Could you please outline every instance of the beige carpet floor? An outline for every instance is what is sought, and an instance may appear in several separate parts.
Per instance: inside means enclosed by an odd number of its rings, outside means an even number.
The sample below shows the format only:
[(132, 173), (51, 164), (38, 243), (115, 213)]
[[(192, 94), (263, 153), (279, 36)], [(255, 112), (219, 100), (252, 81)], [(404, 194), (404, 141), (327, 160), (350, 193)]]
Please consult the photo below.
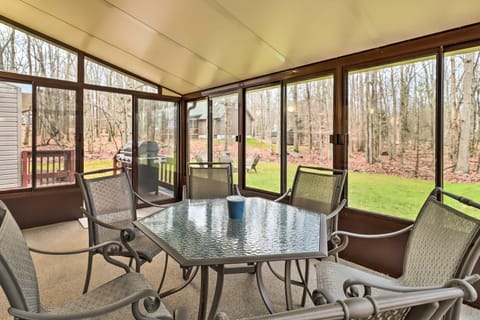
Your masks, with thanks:
[[(48, 307), (59, 305), (80, 295), (82, 291), (87, 261), (87, 254), (81, 254), (66, 256), (48, 256), (32, 253), (38, 277), (42, 304)], [(225, 275), (224, 288), (219, 310), (225, 312), (234, 319), (268, 313), (258, 292), (255, 275), (247, 274)], [(47, 226), (24, 230), (24, 235), (29, 245), (33, 247), (59, 251), (85, 247), (88, 242), (88, 231), (82, 227), (78, 221), (70, 221)], [(191, 319), (196, 319), (198, 310), (200, 281), (199, 273), (192, 283), (181, 291), (162, 300), (169, 310), (173, 310), (178, 307), (187, 307)], [(123, 272), (122, 270), (104, 262), (102, 256), (97, 256), (94, 260), (91, 289)], [(264, 271), (265, 281), (270, 297), (278, 310), (284, 310), (284, 304), (283, 283), (274, 277), (265, 266)], [(158, 286), (162, 269), (166, 258), (162, 252), (152, 263), (148, 263), (142, 266), (142, 272), (150, 282), (154, 288)], [(168, 272), (164, 288), (170, 288), (175, 287), (182, 283), (181, 271), (178, 265), (173, 259), (169, 259)], [(8, 302), (0, 289), (0, 319), (9, 319), (8, 310)], [(216, 275), (215, 271), (210, 271), (209, 296), (210, 302), (213, 296)], [(108, 318), (114, 319), (131, 319), (128, 308)], [(295, 302), (299, 303), (300, 290), (294, 289)], [(276, 267), (282, 268), (283, 263), (276, 263)], [(148, 214), (148, 210), (143, 210), (142, 215)], [(311, 285), (314, 286), (315, 279), (311, 279)]]

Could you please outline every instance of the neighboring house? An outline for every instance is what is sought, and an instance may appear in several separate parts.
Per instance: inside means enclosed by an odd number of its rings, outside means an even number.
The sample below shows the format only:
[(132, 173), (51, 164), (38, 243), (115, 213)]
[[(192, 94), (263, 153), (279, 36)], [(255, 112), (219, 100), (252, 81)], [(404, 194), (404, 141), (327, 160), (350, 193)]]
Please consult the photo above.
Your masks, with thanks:
[(18, 188), (21, 184), (21, 136), (22, 120), (21, 116), (22, 104), (22, 93), (20, 88), (4, 82), (0, 82), (0, 169), (0, 189), (13, 188)]
[[(220, 138), (225, 135), (225, 128), (231, 128), (231, 133), (236, 135), (239, 132), (238, 127), (238, 109), (236, 108), (227, 106), (222, 102), (215, 103), (212, 107), (213, 137), (216, 138)], [(189, 110), (188, 116), (190, 133), (192, 138), (200, 138), (207, 139), (207, 128), (208, 110), (206, 101), (199, 101), (191, 108)], [(246, 124), (246, 131), (248, 135), (251, 131), (252, 123), (254, 119), (251, 113), (247, 111)], [(229, 112), (228, 116), (231, 125), (225, 125), (226, 112)]]

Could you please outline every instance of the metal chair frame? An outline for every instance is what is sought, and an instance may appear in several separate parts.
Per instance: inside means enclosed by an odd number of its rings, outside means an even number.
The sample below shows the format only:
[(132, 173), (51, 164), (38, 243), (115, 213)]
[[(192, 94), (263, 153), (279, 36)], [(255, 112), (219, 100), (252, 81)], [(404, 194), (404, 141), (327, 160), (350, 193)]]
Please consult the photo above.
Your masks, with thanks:
[[(126, 230), (122, 231), (120, 241), (108, 241), (89, 248), (61, 252), (57, 251), (49, 251), (29, 248), (15, 220), (4, 203), (0, 200), (0, 284), (10, 304), (8, 311), (15, 319), (64, 320), (95, 318), (111, 313), (130, 305), (133, 317), (138, 320), (157, 319), (174, 319), (162, 303), (158, 294), (151, 287), (145, 278), (139, 272), (138, 263), (135, 272), (127, 265), (113, 257), (117, 251), (126, 249), (134, 259), (138, 262), (139, 258), (137, 253), (132, 249), (128, 242), (131, 233)], [(125, 274), (119, 276), (70, 302), (52, 309), (45, 309), (41, 304), (38, 282), (30, 251), (40, 254), (55, 255), (70, 255), (100, 250), (107, 262), (124, 270)], [(177, 319), (186, 318), (186, 309), (174, 313)], [(142, 301), (147, 314), (139, 308)]]
[[(349, 295), (360, 295), (363, 287), (372, 287), (380, 289), (376, 294), (385, 294), (385, 291), (398, 292), (408, 292), (421, 290), (445, 281), (449, 278), (463, 278), (471, 275), (480, 255), (480, 221), (453, 208), (441, 201), (446, 196), (463, 204), (480, 210), (480, 203), (445, 191), (441, 188), (435, 188), (430, 194), (422, 207), (416, 220), (412, 225), (397, 231), (385, 234), (360, 234), (343, 231), (337, 231), (332, 234), (332, 239), (338, 246), (333, 250), (337, 253), (346, 248), (350, 237), (370, 239), (382, 239), (410, 232), (405, 254), (403, 275), (397, 279), (379, 276), (368, 271), (360, 270), (350, 266), (329, 261), (322, 261), (317, 263), (317, 289), (314, 293), (314, 302), (319, 303), (334, 301), (342, 296)], [(456, 255), (447, 261), (429, 252), (422, 253), (428, 246), (437, 248), (443, 252), (449, 252)], [(458, 301), (444, 319), (459, 319), (461, 301)], [(447, 236), (453, 237), (448, 240), (448, 245), (458, 245), (453, 249), (446, 250), (447, 243), (441, 244), (438, 240)], [(450, 227), (449, 234), (436, 229), (432, 230), (432, 226), (440, 227), (444, 225)], [(346, 280), (351, 279), (343, 285), (343, 290), (335, 289), (341, 282)], [(323, 278), (328, 276), (336, 278), (334, 283), (330, 280), (324, 283)], [(440, 224), (436, 221), (441, 218), (449, 224)], [(332, 283), (332, 288), (322, 287), (326, 283)], [(364, 289), (363, 294), (369, 294), (372, 292)], [(417, 278), (422, 279), (422, 284), (418, 284)], [(439, 266), (445, 265), (444, 270)], [(429, 267), (423, 267), (426, 263)]]
[[(334, 185), (336, 190), (333, 190), (331, 202), (329, 208), (328, 207), (329, 212), (324, 212), (327, 216), (329, 235), (338, 229), (338, 215), (345, 206), (346, 204), (346, 198), (340, 201), (346, 178), (346, 170), (335, 169), (311, 166), (299, 165), (296, 172), (292, 188), (275, 200), (276, 201), (280, 201), (288, 197), (289, 197), (289, 205), (298, 206), (309, 210), (321, 212), (321, 211), (314, 207), (314, 203), (307, 205), (305, 205), (296, 199), (301, 196), (298, 193), (298, 186), (301, 180), (301, 174), (314, 175), (324, 178), (337, 175), (339, 180)], [(292, 280), (292, 284), (303, 287), (303, 292), (301, 300), (301, 305), (305, 307), (307, 294), (312, 298), (312, 295), (306, 284), (308, 283), (310, 271), (308, 258), (305, 262), (304, 271), (302, 271), (299, 260), (295, 260), (295, 264), (301, 280)], [(272, 273), (280, 280), (285, 281), (284, 277), (281, 274), (274, 270), (270, 263), (266, 263)], [(338, 255), (334, 252), (334, 257), (338, 262)], [(291, 264), (291, 261), (286, 261), (286, 266), (290, 268), (287, 264)]]
[[(145, 237), (142, 233), (135, 230), (131, 222), (137, 220), (136, 205), (136, 199), (153, 207), (164, 208), (165, 206), (153, 203), (140, 196), (133, 190), (131, 182), (125, 167), (120, 168), (113, 168), (103, 169), (82, 173), (75, 173), (76, 177), (82, 191), (85, 207), (81, 209), (83, 213), (88, 219), (89, 241), (89, 246), (96, 246), (99, 242), (98, 228), (101, 227), (113, 230), (118, 230), (118, 235), (125, 230), (130, 230), (130, 237), (129, 241), (133, 241), (137, 237)], [(128, 202), (131, 220), (120, 223), (112, 221), (110, 223), (100, 220), (95, 208), (96, 208), (94, 197), (89, 187), (89, 183), (101, 181), (103, 179), (124, 179), (124, 188), (128, 189), (123, 191), (127, 193), (126, 200)], [(100, 248), (96, 250), (89, 251), (86, 277), (83, 291), (85, 294), (88, 290), (91, 277), (94, 255), (99, 253), (103, 255), (103, 249)], [(138, 261), (140, 265), (146, 262), (150, 262), (152, 257), (146, 256), (140, 251), (138, 253), (139, 257)], [(166, 255), (164, 268), (158, 291), (160, 291), (164, 281), (168, 259), (168, 255)], [(120, 250), (117, 255), (132, 258), (130, 251)], [(152, 246), (158, 248), (157, 254), (162, 250), (152, 241), (145, 241)], [(137, 251), (143, 248), (136, 247), (132, 242), (133, 249)], [(89, 179), (88, 176), (99, 176)], [(102, 176), (105, 174), (112, 174), (107, 176)], [(133, 260), (131, 258), (130, 263), (131, 266)], [(110, 191), (115, 193), (115, 190)]]

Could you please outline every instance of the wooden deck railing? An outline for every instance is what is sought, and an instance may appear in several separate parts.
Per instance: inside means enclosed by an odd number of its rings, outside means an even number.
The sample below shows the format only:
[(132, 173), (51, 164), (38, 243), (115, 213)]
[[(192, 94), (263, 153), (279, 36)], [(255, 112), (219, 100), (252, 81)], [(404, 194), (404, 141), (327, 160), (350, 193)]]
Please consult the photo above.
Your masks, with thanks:
[[(73, 183), (75, 180), (75, 161), (74, 150), (66, 149), (62, 150), (36, 150), (36, 186), (59, 184), (60, 183)], [(22, 187), (26, 187), (32, 184), (32, 150), (25, 150), (21, 152), (22, 164)]]

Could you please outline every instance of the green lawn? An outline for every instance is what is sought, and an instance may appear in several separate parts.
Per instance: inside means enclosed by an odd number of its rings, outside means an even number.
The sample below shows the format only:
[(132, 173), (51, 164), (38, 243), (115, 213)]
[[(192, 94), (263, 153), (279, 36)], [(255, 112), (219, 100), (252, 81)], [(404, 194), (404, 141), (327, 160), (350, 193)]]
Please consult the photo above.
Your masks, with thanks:
[(113, 161), (110, 159), (106, 159), (108, 160), (88, 160), (84, 162), (84, 172), (87, 172), (101, 169), (112, 168)]
[[(376, 174), (353, 172), (349, 172), (348, 179), (348, 205), (352, 207), (378, 213), (390, 215), (412, 220), (414, 220), (425, 200), (434, 187), (434, 182), (422, 180)], [(246, 178), (247, 186), (270, 191), (279, 192), (280, 184), (280, 165), (272, 163), (259, 162), (257, 169), (257, 173), (247, 173)], [(480, 193), (480, 183), (469, 184), (449, 183), (445, 183), (445, 190), (479, 201)], [(464, 206), (455, 204), (454, 206), (480, 219), (480, 211)], [(292, 184), (296, 169), (296, 165), (290, 164), (288, 167), (288, 175), (289, 187)]]

